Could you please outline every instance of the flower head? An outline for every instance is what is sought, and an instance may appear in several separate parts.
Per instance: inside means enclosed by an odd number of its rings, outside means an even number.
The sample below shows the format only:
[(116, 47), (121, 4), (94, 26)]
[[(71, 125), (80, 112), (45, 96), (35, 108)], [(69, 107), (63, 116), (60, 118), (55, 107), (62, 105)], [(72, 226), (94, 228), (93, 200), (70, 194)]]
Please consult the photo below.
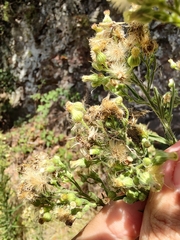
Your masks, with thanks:
[(126, 83), (129, 82), (130, 78), (130, 74), (129, 69), (125, 64), (126, 63), (115, 62), (117, 63), (112, 63), (109, 68), (109, 71), (110, 75), (116, 79), (117, 79), (121, 82), (125, 83), (126, 81)]
[(119, 42), (118, 44), (112, 41), (108, 44), (107, 44), (106, 48), (105, 53), (106, 56), (108, 61), (113, 62), (123, 61), (125, 58), (126, 53), (127, 49), (125, 47), (122, 43), (123, 42)]
[(24, 186), (27, 190), (31, 191), (33, 190), (39, 193), (44, 192), (46, 189), (48, 184), (48, 180), (46, 174), (43, 173), (37, 170), (33, 170), (32, 168), (26, 168), (22, 178), (22, 182), (24, 182)]
[(95, 52), (102, 51), (104, 50), (108, 42), (108, 40), (103, 38), (92, 38), (89, 40), (89, 44), (92, 50), (93, 51)]

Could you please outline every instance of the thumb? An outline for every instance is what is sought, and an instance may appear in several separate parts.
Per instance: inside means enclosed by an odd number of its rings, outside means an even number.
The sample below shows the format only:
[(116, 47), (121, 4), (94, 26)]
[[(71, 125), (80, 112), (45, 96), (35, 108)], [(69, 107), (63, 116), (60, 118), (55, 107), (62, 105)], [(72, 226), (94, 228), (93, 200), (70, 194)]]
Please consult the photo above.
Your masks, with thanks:
[[(180, 159), (176, 162), (172, 161), (168, 161), (164, 164), (163, 169), (165, 176), (165, 183), (162, 190), (158, 193), (151, 192), (149, 196), (143, 217), (142, 225), (140, 235), (140, 240), (170, 240), (168, 239), (179, 240), (180, 238), (180, 180)], [(178, 142), (168, 149), (167, 150), (168, 152), (177, 151), (180, 157), (180, 142)]]

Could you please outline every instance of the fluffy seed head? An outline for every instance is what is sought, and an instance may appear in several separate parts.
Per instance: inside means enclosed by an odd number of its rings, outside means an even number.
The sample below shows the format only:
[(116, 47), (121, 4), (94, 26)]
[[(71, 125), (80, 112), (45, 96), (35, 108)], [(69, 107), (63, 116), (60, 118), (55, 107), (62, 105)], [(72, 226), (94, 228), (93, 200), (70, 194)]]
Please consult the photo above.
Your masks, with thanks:
[(123, 61), (125, 57), (126, 51), (126, 50), (122, 43), (120, 41), (118, 44), (112, 41), (106, 46), (105, 54), (107, 58), (108, 61), (113, 62)]
[(112, 75), (115, 78), (119, 80), (124, 83), (127, 82), (125, 83), (129, 82), (129, 70), (125, 64), (123, 62), (123, 64), (118, 62), (116, 63), (112, 63), (109, 68), (109, 72), (111, 76)]

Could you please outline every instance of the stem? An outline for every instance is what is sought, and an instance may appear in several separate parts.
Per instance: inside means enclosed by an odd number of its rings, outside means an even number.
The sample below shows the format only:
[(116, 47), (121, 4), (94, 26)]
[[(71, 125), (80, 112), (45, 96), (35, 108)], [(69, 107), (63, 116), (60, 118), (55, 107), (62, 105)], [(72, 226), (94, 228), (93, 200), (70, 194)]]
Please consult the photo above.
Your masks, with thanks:
[(159, 118), (163, 126), (165, 131), (165, 135), (167, 136), (169, 144), (171, 145), (177, 142), (177, 140), (170, 126), (166, 120), (165, 119), (161, 119), (159, 116)]
[(89, 201), (90, 202), (94, 202), (98, 205), (100, 206), (104, 206), (105, 205), (102, 200), (98, 198), (98, 202), (95, 202), (97, 201), (89, 196), (89, 195), (82, 191), (81, 187), (79, 185), (75, 180), (74, 178), (72, 179), (68, 177), (66, 178), (68, 178), (70, 182), (74, 184), (78, 190), (79, 194)]
[(81, 124), (87, 129), (89, 129), (88, 125), (87, 125), (83, 119), (82, 118)]
[(171, 124), (173, 113), (174, 104), (175, 98), (175, 93), (176, 95), (175, 90), (175, 85), (173, 85), (173, 87), (171, 89), (172, 94), (171, 94), (170, 109), (169, 108), (170, 114), (169, 115), (170, 117), (169, 124)]
[(129, 112), (125, 105), (122, 103), (121, 102), (121, 106), (124, 110), (126, 114), (126, 118), (128, 121), (129, 117)]
[(174, 13), (180, 16), (180, 12), (178, 8), (174, 7), (173, 7), (166, 5), (165, 9), (172, 12), (173, 13)]
[[(149, 92), (152, 85), (152, 83), (154, 79), (154, 75), (156, 71), (156, 59), (154, 55), (150, 58), (147, 58), (142, 56), (142, 59), (146, 66), (147, 72), (146, 76), (147, 84), (147, 91)], [(152, 68), (151, 65), (151, 60), (153, 64), (152, 63)]]
[(174, 2), (175, 8), (179, 8), (180, 7), (179, 2), (179, 0), (174, 0)]
[(151, 100), (152, 98), (149, 91), (145, 87), (142, 82), (138, 79), (136, 75), (134, 74), (135, 81), (133, 82), (135, 83), (139, 86), (146, 98), (146, 101), (143, 102), (152, 109), (159, 119), (164, 128), (165, 134), (168, 140), (170, 146), (171, 145), (176, 142), (177, 142), (177, 140), (173, 132), (172, 131), (170, 124), (170, 120), (169, 123), (164, 117), (161, 110), (160, 106), (156, 104)]

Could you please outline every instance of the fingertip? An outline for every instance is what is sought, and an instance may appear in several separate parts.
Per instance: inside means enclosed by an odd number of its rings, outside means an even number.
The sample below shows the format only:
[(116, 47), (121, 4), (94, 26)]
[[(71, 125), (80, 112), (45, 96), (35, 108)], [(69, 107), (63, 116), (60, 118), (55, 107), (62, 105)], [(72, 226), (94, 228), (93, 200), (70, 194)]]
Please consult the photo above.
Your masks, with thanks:
[(134, 240), (139, 236), (142, 219), (145, 203), (146, 202), (137, 202), (132, 204), (128, 204), (123, 201), (115, 201), (117, 202), (112, 202), (104, 207), (95, 217), (83, 230), (80, 234), (78, 234), (74, 240), (101, 240), (99, 239), (108, 240), (122, 239), (125, 240)]
[(168, 152), (177, 152), (177, 153), (179, 157), (177, 161), (169, 160), (165, 162), (162, 166), (162, 171), (164, 175), (164, 185), (172, 189), (180, 189), (180, 177), (179, 179), (180, 173), (180, 141), (179, 141), (167, 149), (165, 150)]

